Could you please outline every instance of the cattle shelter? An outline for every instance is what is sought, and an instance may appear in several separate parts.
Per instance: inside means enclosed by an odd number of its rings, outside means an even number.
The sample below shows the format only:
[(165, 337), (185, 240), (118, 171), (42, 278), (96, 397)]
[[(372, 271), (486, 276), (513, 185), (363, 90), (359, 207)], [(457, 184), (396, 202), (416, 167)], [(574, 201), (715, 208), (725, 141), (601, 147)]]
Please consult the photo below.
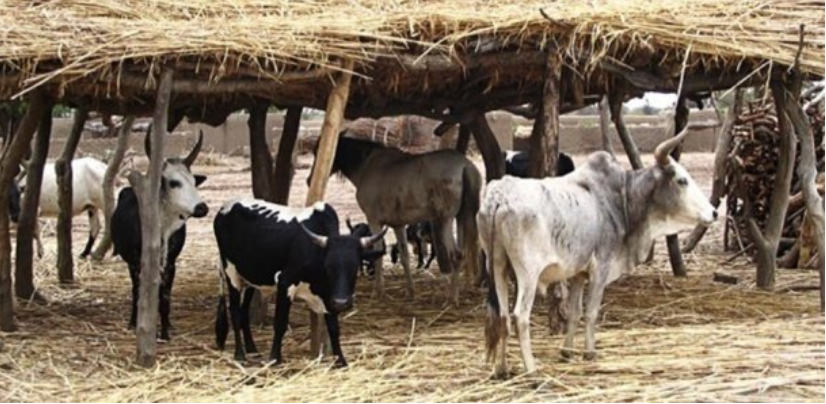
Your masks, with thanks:
[[(210, 177), (200, 190), (211, 212), (205, 219), (191, 219), (172, 300), (173, 340), (166, 344), (155, 343), (157, 310), (140, 311), (137, 332), (127, 329), (129, 290), (125, 263), (107, 255), (101, 260), (73, 260), (71, 246), (84, 243), (83, 218), (73, 228), (66, 208), (42, 259), (33, 256), (32, 239), (36, 204), (24, 204), (20, 225), (12, 228), (8, 216), (9, 194), (0, 198), (0, 397), (8, 401), (620, 401), (819, 401), (824, 396), (823, 198), (817, 187), (816, 145), (806, 113), (822, 110), (826, 21), (823, 1), (615, 0), (500, 1), (248, 0), (78, 0), (46, 1), (0, 0), (0, 133), (3, 137), (0, 189), (9, 189), (25, 157), (28, 177), (41, 176), (47, 155), (56, 156), (59, 168), (74, 157), (87, 116), (152, 118), (152, 161), (139, 157), (128, 180), (143, 196), (158, 188), (164, 140), (183, 122), (219, 127), (240, 110), (247, 113), (249, 156), (201, 155), (192, 170)], [(355, 310), (342, 316), (342, 341), (351, 367), (333, 370), (328, 356), (318, 358), (314, 327), (302, 312), (294, 311), (283, 351), (288, 362), (275, 368), (262, 359), (236, 364), (230, 351), (216, 351), (213, 338), (217, 253), (210, 220), (228, 198), (250, 196), (300, 207), (325, 199), (344, 217), (362, 220), (352, 184), (329, 176), (340, 132), (358, 118), (426, 117), (440, 147), (479, 151), (471, 158), (489, 181), (503, 176), (502, 143), (485, 115), (502, 110), (533, 123), (528, 140), (532, 176), (553, 175), (565, 130), (559, 116), (599, 104), (617, 136), (616, 155), (628, 169), (652, 165), (652, 155), (639, 151), (622, 110), (624, 102), (650, 92), (677, 94), (677, 103), (668, 130), (678, 134), (694, 116), (688, 106), (708, 106), (709, 100), (746, 91), (775, 103), (779, 148), (775, 189), (790, 189), (793, 173), (817, 248), (815, 269), (774, 270), (789, 194), (777, 191), (764, 228), (755, 230), (753, 259), (743, 252), (732, 255), (721, 246), (722, 226), (694, 231), (691, 252), (683, 253), (676, 235), (657, 244), (651, 259), (607, 289), (598, 337), (600, 356), (596, 361), (560, 361), (558, 288), (534, 311), (533, 344), (540, 371), (503, 380), (491, 380), (483, 344), (486, 289), (465, 284), (457, 304), (447, 304), (445, 283), (436, 270), (416, 273), (417, 297), (408, 300), (398, 266), (391, 266), (383, 300), (372, 296), (372, 282), (360, 280)], [(687, 152), (677, 156), (706, 192), (724, 194), (718, 183), (722, 140), (715, 153)], [(308, 108), (325, 111), (315, 155), (294, 156), (302, 115)], [(73, 108), (73, 125), (65, 139), (50, 139), (55, 104)], [(263, 318), (254, 330), (259, 347), (268, 347), (273, 327)], [(158, 213), (158, 202), (142, 198), (142, 221)], [(716, 139), (725, 139), (735, 117), (722, 117)], [(157, 308), (157, 296), (144, 286), (140, 303)], [(160, 256), (160, 244), (153, 240), (144, 250), (145, 257)], [(147, 280), (159, 279), (158, 264), (142, 268)], [(510, 362), (519, 369), (518, 347), (511, 338)], [(277, 109), (283, 117), (267, 120), (268, 113)], [(588, 158), (584, 153), (573, 156), (579, 166)], [(273, 304), (262, 303), (271, 319)]]

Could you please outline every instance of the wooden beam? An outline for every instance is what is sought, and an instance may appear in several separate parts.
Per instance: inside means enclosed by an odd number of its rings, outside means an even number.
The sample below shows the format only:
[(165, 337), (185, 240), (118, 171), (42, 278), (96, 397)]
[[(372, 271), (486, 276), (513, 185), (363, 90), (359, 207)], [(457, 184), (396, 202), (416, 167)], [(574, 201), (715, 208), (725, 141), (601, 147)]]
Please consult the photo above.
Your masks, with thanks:
[[(57, 267), (58, 279), (61, 284), (70, 284), (74, 282), (71, 231), (72, 226), (73, 182), (72, 162), (88, 117), (88, 111), (81, 108), (75, 110), (74, 122), (61, 154), (55, 164), (56, 178), (58, 189), (58, 200), (59, 212), (57, 224), (57, 242), (58, 246), (57, 257)], [(91, 236), (84, 252), (91, 250)]]
[(148, 172), (145, 176), (134, 170), (129, 176), (129, 180), (135, 191), (138, 198), (141, 226), (142, 242), (140, 284), (136, 333), (137, 337), (137, 353), (136, 362), (139, 366), (152, 367), (156, 360), (157, 349), (156, 342), (160, 273), (165, 258), (166, 240), (162, 240), (160, 216), (160, 190), (162, 171), (164, 160), (163, 149), (167, 125), (168, 112), (173, 84), (174, 71), (169, 68), (163, 68), (159, 82), (153, 120), (152, 143)]
[(633, 169), (642, 169), (643, 165), (641, 160), (639, 151), (624, 122), (622, 114), (622, 110), (625, 94), (622, 88), (618, 88), (614, 85), (610, 90), (608, 96), (608, 102), (612, 120), (628, 157), (630, 163)]
[(505, 164), (501, 149), (495, 136), (489, 125), (485, 116), (483, 113), (478, 113), (468, 125), (472, 133), (477, 146), (481, 152), (486, 170), (486, 183), (496, 179), (501, 178), (505, 172)]
[[(669, 259), (673, 275), (677, 277), (687, 277), (687, 271), (681, 253), (678, 235), (674, 234), (666, 237), (667, 250), (669, 255)], [(673, 136), (677, 136), (687, 126), (689, 117), (689, 110), (686, 97), (680, 95), (677, 102), (675, 111)], [(681, 146), (678, 145), (671, 153), (672, 157), (675, 161), (679, 161), (681, 153)]]
[(21, 211), (18, 223), (15, 270), (15, 291), (17, 296), (24, 299), (36, 298), (38, 300), (43, 300), (41, 296), (35, 296), (35, 289), (33, 277), (33, 237), (36, 231), (43, 173), (47, 158), (52, 129), (52, 118), (51, 114), (53, 105), (51, 102), (41, 116), (37, 131), (32, 155), (27, 165), (25, 181), (25, 191), (22, 196), (21, 203)]
[(609, 153), (613, 156), (615, 155), (610, 130), (610, 124), (611, 120), (610, 115), (610, 108), (607, 96), (603, 96), (598, 105), (600, 123), (601, 137), (603, 150)]
[[(682, 94), (689, 94), (698, 92), (728, 89), (738, 84), (747, 84), (760, 79), (760, 74), (753, 74), (751, 78), (752, 70), (734, 73), (714, 74), (696, 74), (686, 75), (683, 80), (682, 87), (680, 87), (680, 77), (664, 77), (648, 71), (638, 70), (606, 57), (600, 63), (600, 67), (607, 72), (619, 76), (638, 89), (643, 91), (673, 93), (682, 90)], [(745, 79), (745, 83), (740, 83)]]
[[(334, 86), (329, 95), (325, 115), (320, 134), (318, 149), (312, 171), (310, 184), (305, 205), (310, 206), (324, 199), (327, 183), (329, 179), (334, 158), (336, 153), (340, 130), (349, 96), (349, 92), (352, 76), (349, 72), (353, 70), (354, 64), (353, 60), (347, 60), (344, 65), (344, 71), (337, 78)], [(324, 322), (322, 316), (311, 312), (311, 352), (315, 355), (321, 352), (323, 345), (329, 347), (329, 343), (323, 344), (324, 335)]]
[(466, 124), (461, 124), (459, 128), (459, 133), (457, 139), (456, 146), (456, 150), (466, 155), (469, 148), (469, 144), (471, 135), (471, 128)]
[(134, 115), (127, 115), (122, 123), (118, 132), (116, 146), (113, 155), (110, 160), (103, 178), (103, 187), (104, 206), (103, 210), (104, 216), (103, 236), (100, 242), (92, 254), (92, 259), (96, 261), (102, 261), (105, 255), (112, 246), (111, 235), (111, 218), (115, 208), (114, 181), (120, 170), (124, 160), (129, 138), (134, 121)]
[(14, 137), (3, 149), (0, 158), (0, 190), (4, 190), (0, 195), (0, 330), (8, 332), (16, 331), (17, 327), (14, 318), (14, 302), (11, 272), (11, 242), (9, 234), (9, 195), (7, 191), (19, 169), (19, 165), (43, 116), (48, 110), (49, 101), (43, 91), (35, 90), (27, 96), (27, 109), (15, 133)]
[(554, 51), (549, 51), (545, 67), (545, 75), (541, 105), (541, 117), (535, 121), (530, 140), (529, 165), (529, 175), (534, 178), (540, 178), (556, 175), (559, 156), (560, 106), (561, 101), (560, 94), (562, 62), (560, 54)]
[(272, 193), (273, 202), (284, 205), (288, 205), (290, 189), (295, 167), (292, 167), (292, 158), (299, 133), (301, 116), (303, 107), (289, 107), (286, 114), (283, 128), (277, 152), (273, 175)]

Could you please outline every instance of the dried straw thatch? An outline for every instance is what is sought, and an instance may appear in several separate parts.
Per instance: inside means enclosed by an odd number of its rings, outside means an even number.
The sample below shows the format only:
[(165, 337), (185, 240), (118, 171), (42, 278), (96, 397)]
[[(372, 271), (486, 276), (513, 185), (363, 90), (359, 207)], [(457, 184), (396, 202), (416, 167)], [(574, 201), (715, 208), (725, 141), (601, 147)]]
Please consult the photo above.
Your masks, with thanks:
[[(748, 73), (759, 67), (766, 73), (769, 65), (791, 66), (798, 52), (800, 24), (805, 24), (804, 44), (799, 59), (802, 72), (821, 77), (824, 72), (824, 3), (820, 1), (746, 1), (693, 0), (640, 2), (627, 0), (493, 1), (466, 0), (440, 1), (311, 0), (264, 2), (256, 0), (80, 0), (40, 1), (0, 0), (0, 99), (43, 85), (51, 85), (69, 98), (131, 96), (154, 87), (154, 75), (161, 63), (175, 63), (179, 77), (198, 81), (182, 84), (178, 90), (212, 94), (240, 92), (267, 97), (279, 103), (321, 106), (329, 86), (328, 73), (338, 70), (342, 59), (354, 59), (359, 80), (352, 92), (364, 99), (362, 111), (353, 111), (350, 115), (365, 115), (364, 109), (390, 104), (403, 94), (457, 94), (448, 101), (491, 92), (500, 87), (531, 87), (542, 75), (544, 59), (540, 51), (552, 44), (566, 55), (566, 66), (585, 79), (585, 95), (600, 92), (601, 85), (586, 81), (608, 61), (616, 66), (656, 72), (675, 87), (683, 85), (682, 74)], [(281, 84), (262, 88), (262, 81)], [(473, 81), (474, 71), (485, 73)], [(407, 105), (416, 100), (412, 96), (405, 99)], [(239, 83), (226, 79), (247, 79)]]

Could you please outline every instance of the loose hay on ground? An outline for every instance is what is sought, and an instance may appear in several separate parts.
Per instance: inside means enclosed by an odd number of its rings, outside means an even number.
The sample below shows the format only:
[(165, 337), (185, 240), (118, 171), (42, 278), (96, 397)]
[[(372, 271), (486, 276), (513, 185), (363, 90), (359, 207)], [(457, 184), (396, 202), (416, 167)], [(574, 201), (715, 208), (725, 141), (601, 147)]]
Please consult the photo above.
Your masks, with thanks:
[[(794, 292), (787, 289), (816, 283), (816, 274), (804, 271), (782, 271), (778, 277), (778, 292), (768, 293), (753, 288), (752, 266), (742, 261), (724, 265), (725, 255), (687, 255), (690, 277), (674, 279), (667, 269), (667, 256), (660, 249), (652, 266), (644, 267), (608, 288), (598, 338), (600, 358), (595, 362), (561, 363), (558, 352), (562, 337), (547, 335), (546, 305), (539, 298), (533, 319), (534, 351), (540, 365), (538, 374), (501, 381), (489, 380), (490, 366), (484, 362), (483, 324), (485, 313), (484, 294), (481, 290), (465, 294), (458, 308), (445, 308), (445, 282), (421, 274), (416, 277), (417, 296), (414, 304), (405, 300), (402, 276), (388, 278), (388, 301), (381, 304), (370, 298), (370, 282), (360, 281), (355, 311), (344, 316), (342, 331), (343, 348), (351, 366), (345, 370), (332, 370), (330, 358), (315, 359), (309, 355), (307, 314), (300, 305), (294, 312), (284, 348), (286, 364), (278, 368), (263, 366), (260, 360), (241, 367), (232, 361), (231, 348), (224, 353), (213, 350), (213, 326), (216, 290), (216, 257), (210, 219), (191, 223), (187, 246), (179, 261), (179, 269), (172, 300), (173, 341), (160, 347), (159, 365), (147, 370), (134, 366), (135, 339), (126, 326), (129, 303), (129, 283), (124, 263), (110, 260), (102, 264), (80, 263), (77, 270), (78, 286), (63, 288), (56, 284), (52, 256), (38, 261), (37, 282), (52, 301), (46, 306), (21, 302), (19, 309), (21, 332), (0, 335), (6, 345), (0, 356), (0, 398), (4, 401), (409, 401), (792, 401), (821, 401), (824, 394), (824, 317), (819, 313), (817, 292)], [(248, 173), (227, 167), (209, 167), (211, 176), (203, 193), (213, 211), (227, 198), (248, 192)], [(356, 212), (349, 184), (331, 181), (330, 195), (340, 212)], [(742, 279), (736, 286), (712, 283), (712, 272), (722, 269)], [(267, 326), (254, 329), (260, 351), (268, 353), (273, 331)], [(523, 370), (516, 340), (511, 338), (508, 353), (512, 371)], [(75, 228), (76, 243), (81, 246), (85, 232)], [(295, 176), (297, 194), (306, 172)], [(46, 238), (47, 252), (53, 250), (54, 238)]]

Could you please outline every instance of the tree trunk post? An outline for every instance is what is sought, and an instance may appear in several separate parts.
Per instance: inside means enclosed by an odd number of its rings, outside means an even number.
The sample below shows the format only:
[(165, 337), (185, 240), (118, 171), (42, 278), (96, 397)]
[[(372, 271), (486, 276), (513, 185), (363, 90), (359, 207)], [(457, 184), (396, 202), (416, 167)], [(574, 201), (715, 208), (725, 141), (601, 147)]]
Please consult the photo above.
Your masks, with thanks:
[(269, 102), (255, 102), (253, 106), (249, 108), (249, 117), (248, 121), (252, 184), (254, 197), (260, 199), (269, 199), (271, 194), (271, 172), (273, 163), (270, 149), (266, 139), (266, 130), (267, 112), (269, 108)]
[[(312, 171), (312, 175), (305, 206), (310, 206), (324, 199), (325, 191), (331, 172), (333, 161), (337, 148), (339, 133), (348, 100), (354, 62), (350, 59), (345, 62), (342, 72), (338, 77), (328, 97), (326, 111), (320, 134), (318, 149)], [(318, 315), (311, 311), (311, 351), (313, 355), (319, 354), (324, 346), (330, 347), (329, 342), (323, 343), (327, 338), (326, 327), (322, 315)]]
[(610, 127), (611, 120), (610, 115), (610, 109), (607, 96), (603, 96), (598, 105), (600, 120), (600, 126), (603, 150), (611, 154), (612, 156), (615, 155), (613, 146), (613, 142), (611, 138)]
[(49, 102), (42, 90), (34, 90), (27, 99), (28, 105), (25, 114), (19, 124), (12, 140), (7, 142), (0, 157), (0, 190), (4, 190), (0, 194), (0, 330), (8, 332), (16, 331), (17, 327), (14, 318), (14, 302), (11, 271), (11, 242), (9, 232), (9, 213), (8, 209), (9, 197), (8, 189), (11, 185), (18, 170), (21, 161), (44, 114), (50, 111)]
[(58, 191), (58, 199), (59, 213), (57, 223), (57, 267), (58, 279), (61, 284), (70, 284), (74, 282), (73, 271), (72, 242), (71, 232), (72, 228), (73, 180), (72, 162), (84, 128), (85, 123), (88, 118), (88, 110), (80, 108), (76, 110), (73, 125), (60, 156), (55, 164), (56, 179)]
[(272, 202), (284, 205), (289, 204), (289, 196), (294, 170), (292, 163), (292, 158), (300, 128), (300, 122), (303, 107), (290, 107), (287, 110), (275, 162), (275, 166), (273, 167)]
[(140, 284), (136, 333), (137, 337), (137, 355), (136, 362), (139, 366), (150, 367), (155, 364), (157, 352), (156, 343), (160, 273), (165, 257), (166, 240), (162, 240), (160, 217), (160, 189), (164, 156), (163, 152), (174, 71), (166, 66), (162, 71), (158, 87), (153, 119), (152, 144), (147, 175), (142, 175), (136, 171), (130, 173), (129, 180), (138, 197), (142, 239)]
[(486, 183), (504, 176), (505, 167), (504, 160), (501, 149), (495, 136), (483, 112), (474, 115), (469, 125), (476, 144), (482, 155), (486, 171)]
[(799, 73), (794, 76), (796, 82), (784, 89), (790, 94), (791, 100), (786, 103), (784, 109), (793, 127), (800, 144), (800, 159), (797, 170), (798, 176), (802, 186), (807, 213), (807, 217), (814, 232), (815, 243), (818, 247), (817, 258), (817, 265), (820, 275), (820, 285), (821, 311), (824, 312), (824, 269), (826, 265), (824, 261), (824, 202), (817, 190), (816, 180), (817, 174), (817, 161), (815, 157), (815, 145), (811, 125), (799, 103), (799, 83), (800, 77)]
[(776, 175), (774, 181), (769, 213), (765, 226), (762, 233), (753, 219), (749, 219), (748, 225), (756, 250), (755, 258), (757, 267), (757, 273), (756, 282), (758, 287), (765, 290), (773, 290), (777, 265), (776, 257), (788, 205), (789, 196), (793, 173), (796, 150), (796, 142), (793, 136), (787, 113), (787, 105), (790, 101), (781, 83), (773, 81), (771, 85), (771, 91), (775, 101), (780, 138), (780, 149)]
[(616, 90), (609, 92), (608, 99), (611, 118), (614, 124), (616, 130), (625, 150), (633, 170), (642, 169), (643, 167), (639, 151), (623, 120), (622, 111), (624, 92)]
[(540, 114), (535, 121), (530, 140), (529, 165), (529, 176), (536, 178), (542, 178), (548, 176), (555, 176), (557, 171), (557, 164), (559, 157), (559, 136), (560, 94), (562, 61), (559, 53), (550, 50), (547, 57)]
[[(687, 277), (687, 271), (681, 253), (678, 235), (674, 234), (666, 237), (666, 243), (673, 275), (677, 277)], [(687, 105), (687, 101), (684, 96), (680, 96), (677, 101), (674, 119), (674, 131), (673, 136), (677, 135), (687, 126), (689, 118), (689, 109)], [(681, 153), (681, 146), (677, 146), (672, 152), (672, 157), (675, 161), (679, 161)]]
[(33, 152), (28, 164), (25, 179), (25, 191), (22, 196), (21, 203), (21, 210), (18, 225), (15, 270), (15, 291), (17, 296), (24, 299), (35, 299), (43, 302), (43, 297), (36, 293), (33, 277), (33, 238), (38, 222), (39, 204), (43, 175), (48, 152), (52, 128), (52, 118), (51, 113), (53, 104), (50, 103), (43, 114), (37, 129)]
[[(717, 209), (720, 205), (722, 196), (726, 193), (726, 185), (727, 161), (733, 126), (739, 112), (742, 95), (742, 89), (737, 89), (734, 94), (734, 99), (732, 104), (726, 113), (726, 117), (719, 133), (715, 149), (714, 170), (712, 188), (710, 199), (711, 204)], [(707, 231), (708, 227), (699, 225), (693, 231), (682, 251), (687, 253), (693, 251)]]
[(129, 134), (131, 133), (134, 120), (134, 116), (130, 115), (125, 117), (118, 132), (117, 139), (116, 148), (104, 174), (103, 185), (104, 207), (103, 211), (104, 215), (104, 221), (103, 236), (100, 242), (92, 254), (92, 259), (96, 261), (101, 261), (112, 246), (111, 235), (111, 218), (115, 208), (114, 181), (122, 166), (128, 144)]

